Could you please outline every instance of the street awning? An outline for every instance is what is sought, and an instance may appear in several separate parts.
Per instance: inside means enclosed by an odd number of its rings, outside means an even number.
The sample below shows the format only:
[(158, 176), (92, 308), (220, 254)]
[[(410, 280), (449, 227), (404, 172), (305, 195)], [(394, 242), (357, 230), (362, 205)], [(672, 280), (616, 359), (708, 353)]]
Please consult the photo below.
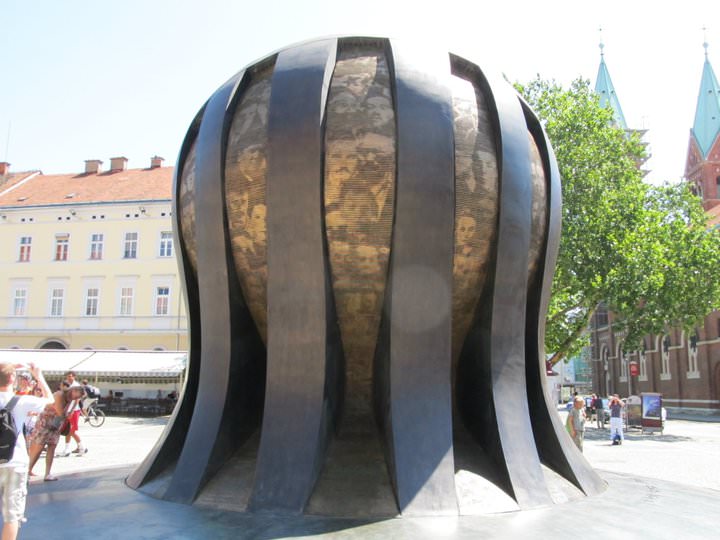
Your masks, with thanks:
[(42, 369), (47, 376), (62, 375), (68, 371), (75, 371), (79, 379), (85, 376), (116, 376), (149, 378), (156, 377), (176, 377), (181, 375), (186, 365), (187, 353), (183, 351), (168, 352), (164, 351), (109, 351), (43, 350), (0, 350), (0, 360), (21, 365), (26, 365), (32, 362)]

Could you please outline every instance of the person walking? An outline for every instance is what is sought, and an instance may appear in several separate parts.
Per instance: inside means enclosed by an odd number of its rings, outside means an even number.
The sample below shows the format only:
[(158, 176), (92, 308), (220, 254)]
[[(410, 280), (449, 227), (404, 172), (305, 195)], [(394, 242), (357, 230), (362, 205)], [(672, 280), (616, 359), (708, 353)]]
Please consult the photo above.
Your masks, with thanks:
[(592, 406), (595, 411), (596, 417), (596, 425), (598, 429), (604, 429), (605, 421), (605, 415), (604, 404), (602, 398), (593, 394), (593, 399)]
[[(51, 391), (40, 369), (33, 364), (28, 365), (30, 372), (37, 382), (42, 391), (42, 396), (38, 397), (29, 395), (16, 396), (14, 390), (16, 379), (16, 365), (9, 363), (0, 363), (0, 408), (6, 409), (11, 408), (11, 413), (17, 433), (17, 437), (12, 454), (8, 461), (0, 465), (0, 488), (2, 492), (2, 515), (3, 519), (2, 534), (2, 540), (14, 540), (17, 536), (20, 525), (25, 519), (24, 515), (25, 511), (27, 491), (27, 481), (29, 469), (29, 459), (22, 428), (29, 412), (41, 412), (47, 404), (52, 403)], [(10, 405), (12, 400), (14, 404)]]
[(621, 444), (624, 440), (622, 417), (622, 410), (625, 404), (620, 399), (618, 394), (614, 394), (611, 399), (609, 404), (610, 414), (610, 439), (614, 445), (617, 444)]
[(583, 398), (579, 396), (575, 396), (573, 403), (573, 407), (569, 412), (566, 421), (566, 428), (573, 441), (581, 452), (583, 451), (583, 445), (586, 417), (585, 406), (585, 402)]
[[(64, 437), (64, 445), (62, 450), (58, 452), (57, 456), (61, 457), (65, 457), (69, 456), (73, 453), (82, 456), (87, 453), (87, 449), (83, 444), (78, 432), (79, 426), (79, 418), (81, 414), (81, 401), (85, 396), (85, 391), (81, 385), (74, 380), (68, 388), (74, 390), (73, 395), (75, 396), (70, 404), (68, 404), (66, 411), (66, 418), (69, 425), (69, 430)], [(76, 447), (72, 452), (70, 449), (71, 443), (71, 439), (75, 439)], [(76, 392), (79, 388), (79, 393)]]

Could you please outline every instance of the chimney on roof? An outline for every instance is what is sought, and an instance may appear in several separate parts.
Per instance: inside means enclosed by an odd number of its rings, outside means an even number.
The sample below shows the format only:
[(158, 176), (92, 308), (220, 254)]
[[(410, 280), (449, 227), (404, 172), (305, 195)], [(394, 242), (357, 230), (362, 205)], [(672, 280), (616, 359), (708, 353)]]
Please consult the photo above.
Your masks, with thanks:
[(150, 167), (151, 169), (158, 168), (162, 167), (163, 161), (164, 163), (164, 158), (156, 155), (152, 157), (151, 158), (151, 163)]
[(113, 157), (109, 159), (111, 163), (110, 168), (111, 172), (116, 172), (123, 171), (127, 169), (127, 162), (129, 160), (125, 157)]
[(85, 174), (98, 174), (101, 172), (101, 168), (103, 161), (94, 159), (96, 160), (85, 160)]
[(10, 163), (8, 162), (0, 162), (0, 176), (3, 176), (9, 174)]

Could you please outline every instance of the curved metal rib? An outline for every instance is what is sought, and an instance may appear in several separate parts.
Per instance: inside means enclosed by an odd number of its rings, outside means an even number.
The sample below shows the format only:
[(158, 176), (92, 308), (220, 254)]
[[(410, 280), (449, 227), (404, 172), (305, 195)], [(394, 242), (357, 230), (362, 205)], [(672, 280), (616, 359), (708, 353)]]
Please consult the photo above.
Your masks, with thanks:
[(542, 461), (588, 495), (596, 494), (604, 490), (606, 484), (585, 460), (569, 437), (545, 391), (545, 338), (546, 316), (550, 300), (553, 276), (558, 254), (561, 229), (561, 181), (555, 156), (540, 122), (527, 104), (523, 102), (523, 110), (529, 130), (534, 138), (543, 158), (545, 174), (549, 184), (548, 219), (548, 231), (541, 275), (537, 276), (536, 283), (531, 285), (528, 303), (527, 330), (527, 380), (531, 419), (537, 447)]
[(196, 222), (197, 256), (200, 313), (201, 321), (201, 370), (193, 416), (173, 477), (163, 498), (178, 502), (191, 503), (208, 479), (222, 466), (249, 429), (253, 419), (244, 406), (247, 398), (237, 381), (245, 378), (253, 362), (249, 357), (252, 339), (242, 341), (235, 339), (235, 335), (247, 335), (247, 325), (251, 324), (233, 277), (227, 239), (223, 183), (224, 159), (228, 119), (227, 111), (244, 76), (242, 71), (224, 84), (209, 100), (199, 131), (196, 167), (196, 215), (201, 216)]
[(267, 178), (268, 312), (268, 356), (266, 398), (254, 489), (250, 502), (251, 510), (282, 510), (299, 513), (304, 509), (318, 475), (339, 403), (341, 364), (340, 344), (334, 314), (323, 228), (322, 189), (323, 114), (337, 48), (337, 40), (330, 39), (305, 44), (279, 53), (273, 75), (268, 127), (269, 154)]
[(525, 331), (528, 259), (531, 228), (531, 184), (530, 155), (526, 124), (517, 95), (509, 85), (501, 80), (488, 79), (474, 64), (471, 69), (478, 74), (478, 83), (488, 98), (488, 104), (495, 121), (500, 177), (500, 206), (494, 275), (490, 292), (481, 300), (477, 317), (469, 334), (461, 358), (458, 393), (459, 405), (471, 429), (493, 460), (499, 465), (498, 480), (523, 509), (549, 504), (551, 500), (545, 482), (533, 436), (528, 407), (525, 368)]
[(127, 486), (137, 489), (151, 480), (176, 461), (182, 449), (187, 431), (191, 421), (196, 397), (201, 365), (199, 332), (200, 324), (199, 311), (195, 308), (198, 304), (198, 280), (189, 261), (180, 224), (181, 217), (180, 204), (180, 183), (188, 154), (199, 133), (200, 125), (207, 104), (205, 104), (195, 116), (182, 143), (173, 177), (173, 194), (172, 207), (174, 242), (180, 256), (179, 272), (180, 282), (184, 288), (186, 307), (190, 329), (194, 329), (197, 339), (192, 339), (191, 332), (187, 359), (185, 384), (173, 413), (161, 436), (149, 453), (141, 463), (126, 480)]
[(380, 408), (387, 412), (381, 422), (384, 426), (390, 467), (400, 511), (407, 515), (437, 515), (458, 513), (455, 489), (452, 439), (451, 362), (451, 325), (454, 199), (454, 143), (452, 105), (448, 82), (450, 74), (448, 54), (423, 53), (404, 44), (392, 42), (393, 52), (398, 149), (396, 209), (390, 260), (386, 310), (378, 362), (383, 363), (377, 371), (383, 373)]

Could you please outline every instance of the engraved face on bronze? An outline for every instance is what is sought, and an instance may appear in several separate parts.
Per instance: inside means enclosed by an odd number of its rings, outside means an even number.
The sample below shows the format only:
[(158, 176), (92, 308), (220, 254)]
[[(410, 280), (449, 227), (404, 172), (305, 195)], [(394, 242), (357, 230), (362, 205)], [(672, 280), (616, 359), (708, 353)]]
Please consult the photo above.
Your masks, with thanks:
[(456, 233), (456, 245), (463, 246), (469, 246), (472, 242), (476, 232), (476, 224), (475, 219), (468, 215), (464, 215), (457, 218)]
[(355, 139), (341, 139), (327, 142), (326, 174), (328, 178), (326, 185), (325, 194), (326, 204), (331, 205), (338, 202), (340, 198), (343, 186), (351, 179), (356, 172), (357, 166), (357, 151)]
[(360, 103), (357, 97), (350, 92), (341, 91), (336, 93), (332, 98), (330, 103), (335, 115), (354, 115), (360, 111)]
[(241, 153), (239, 159), (239, 168), (241, 172), (249, 183), (265, 177), (267, 166), (267, 161), (265, 155), (265, 149), (262, 145), (255, 144), (244, 149)]
[(365, 101), (365, 109), (371, 124), (373, 128), (380, 128), (393, 120), (394, 116), (392, 112), (391, 100), (387, 97), (378, 95), (369, 97)]

